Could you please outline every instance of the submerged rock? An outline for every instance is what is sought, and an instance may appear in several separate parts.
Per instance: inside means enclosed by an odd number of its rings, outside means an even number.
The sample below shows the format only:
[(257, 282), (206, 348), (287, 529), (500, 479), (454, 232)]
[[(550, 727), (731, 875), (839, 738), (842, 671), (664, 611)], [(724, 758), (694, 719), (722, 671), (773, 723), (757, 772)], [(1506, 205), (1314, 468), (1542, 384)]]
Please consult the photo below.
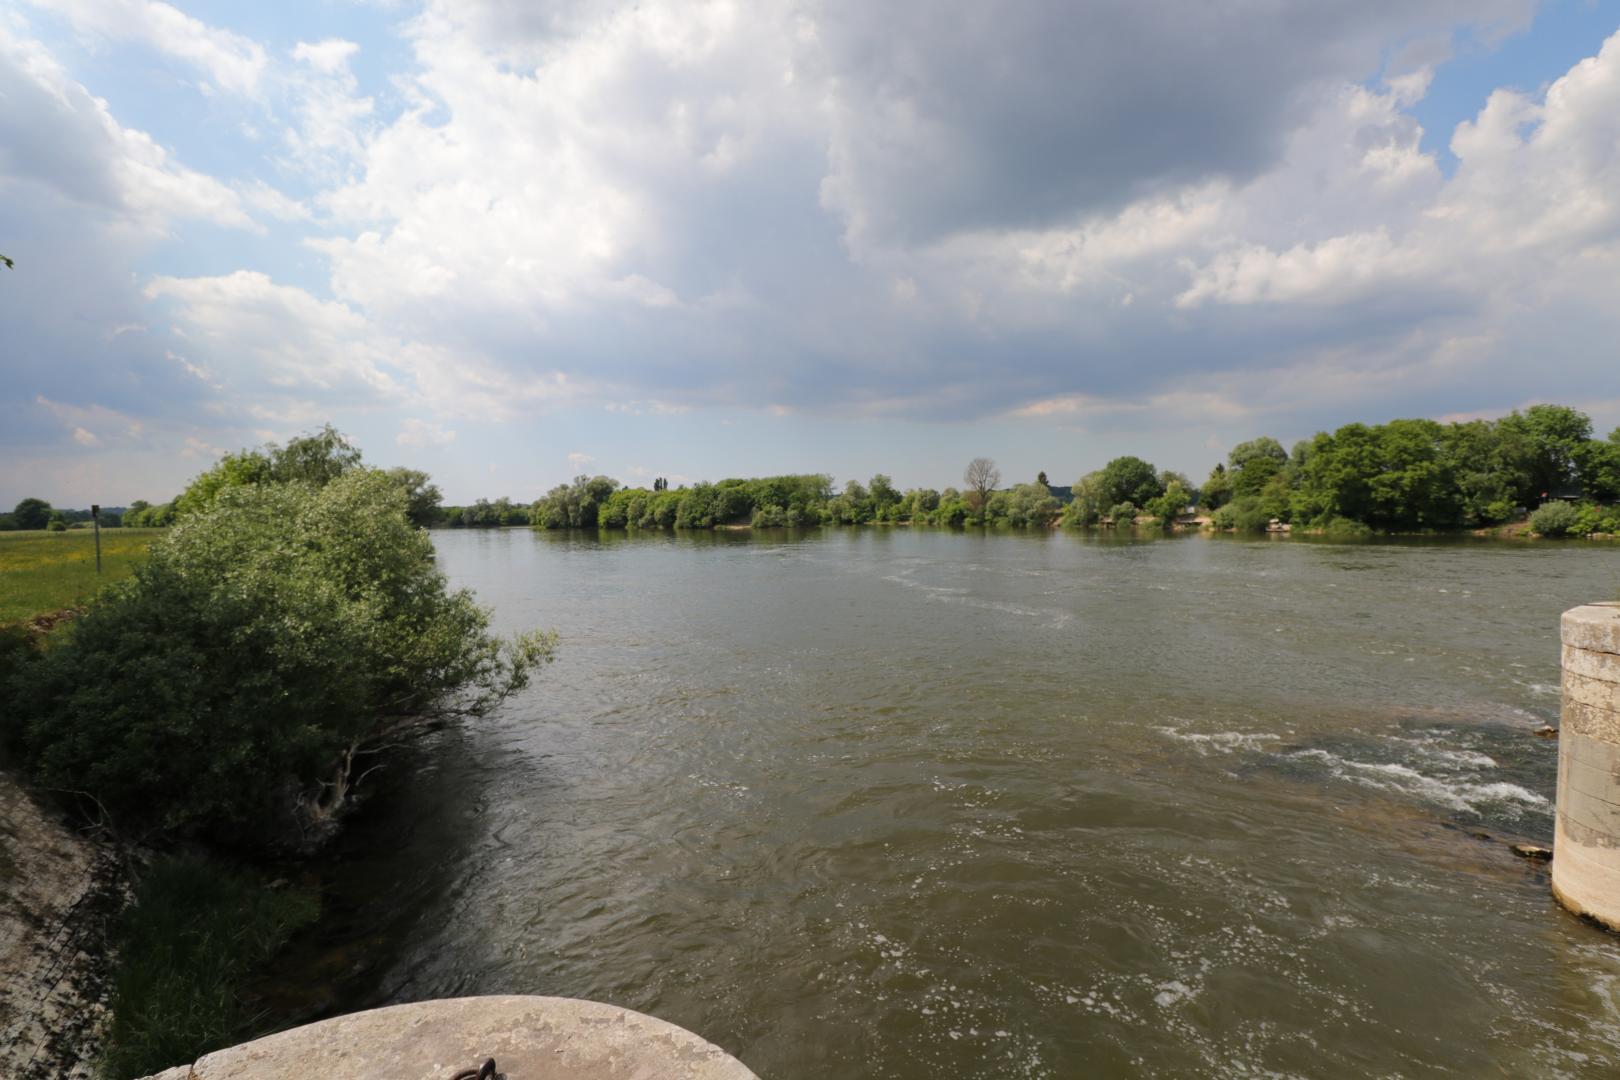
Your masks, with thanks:
[(1511, 849), (1515, 854), (1527, 859), (1542, 861), (1548, 861), (1552, 859), (1553, 853), (1551, 849), (1537, 845), (1522, 843), (1517, 843), (1512, 845)]
[(1533, 734), (1539, 737), (1553, 739), (1558, 738), (1559, 734), (1559, 728), (1549, 725), (1544, 725), (1534, 730)]

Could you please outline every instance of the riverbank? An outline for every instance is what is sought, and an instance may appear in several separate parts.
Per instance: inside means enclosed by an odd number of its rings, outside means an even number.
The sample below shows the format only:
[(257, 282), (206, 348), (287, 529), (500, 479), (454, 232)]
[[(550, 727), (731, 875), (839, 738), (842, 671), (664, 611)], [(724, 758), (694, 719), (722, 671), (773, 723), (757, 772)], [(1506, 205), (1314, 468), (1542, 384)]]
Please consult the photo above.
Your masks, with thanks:
[(115, 920), (129, 897), (122, 866), (116, 850), (68, 823), (61, 815), (31, 798), (8, 773), (0, 772), (0, 1076), (92, 1080), (106, 1041), (115, 957), (110, 945)]

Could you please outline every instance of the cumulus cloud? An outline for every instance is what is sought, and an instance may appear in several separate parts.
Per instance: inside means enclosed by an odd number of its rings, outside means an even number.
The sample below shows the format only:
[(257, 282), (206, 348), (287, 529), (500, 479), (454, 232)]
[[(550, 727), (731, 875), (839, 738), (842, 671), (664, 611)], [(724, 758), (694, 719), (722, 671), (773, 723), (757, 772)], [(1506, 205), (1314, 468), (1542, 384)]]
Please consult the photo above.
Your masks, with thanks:
[(236, 192), (219, 180), (181, 165), (144, 132), (122, 126), (111, 113), (106, 102), (95, 97), (71, 77), (39, 42), (13, 34), (0, 24), (0, 163), (0, 183), (30, 187), (38, 199), (66, 202), (116, 216), (120, 223), (158, 231), (174, 220), (199, 219), (229, 226), (254, 227)]
[[(38, 256), (55, 291), (31, 283), (16, 367), (26, 391), (0, 418), (43, 425), (31, 395), (66, 401), (92, 383), (110, 408), (207, 414), (225, 429), (315, 424), (339, 411), (378, 416), (400, 446), (445, 448), (456, 422), (496, 423), (579, 407), (626, 427), (714, 408), (806, 417), (998, 418), (1100, 429), (1195, 419), (1258, 425), (1267, 416), (1470, 409), (1583, 386), (1610, 361), (1596, 344), (1620, 335), (1611, 299), (1620, 283), (1620, 35), (1543, 89), (1497, 91), (1448, 136), (1456, 167), (1447, 176), (1413, 114), (1464, 30), (1484, 40), (1525, 27), (1530, 0), (1376, 0), (1353, 7), (1246, 0), (1221, 7), (1035, 2), (943, 18), (924, 0), (735, 3), (429, 0), (392, 23), (410, 58), (380, 81), (354, 60), (393, 54), (359, 33), (272, 49), (147, 0), (71, 0), (60, 9), (84, 38), (151, 46), (234, 95), (260, 155), (220, 180), (118, 119), (37, 41), (0, 28), (0, 226), (44, 249), (107, 251), (93, 303), (56, 296), (75, 277), (65, 256)], [(230, 254), (189, 262), (148, 259), (189, 223), (224, 226), (250, 238)], [(50, 358), (95, 354), (98, 379), (67, 379)]]

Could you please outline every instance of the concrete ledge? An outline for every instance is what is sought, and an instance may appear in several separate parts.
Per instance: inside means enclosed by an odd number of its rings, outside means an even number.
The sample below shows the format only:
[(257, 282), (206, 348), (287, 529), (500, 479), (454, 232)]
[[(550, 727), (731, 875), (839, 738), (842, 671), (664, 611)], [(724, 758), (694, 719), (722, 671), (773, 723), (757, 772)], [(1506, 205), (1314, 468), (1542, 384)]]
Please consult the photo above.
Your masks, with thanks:
[(316, 1077), (341, 1077), (345, 1080), (449, 1080), (459, 1069), (475, 1068), (491, 1056), (510, 1080), (758, 1080), (755, 1074), (730, 1055), (688, 1031), (658, 1019), (610, 1005), (574, 999), (531, 996), (494, 996), (427, 1001), (361, 1012), (294, 1029), (204, 1056), (192, 1065), (174, 1068), (146, 1080), (306, 1080)]
[(1570, 609), (1563, 613), (1561, 621), (1561, 639), (1563, 644), (1597, 652), (1620, 654), (1620, 603), (1600, 602)]

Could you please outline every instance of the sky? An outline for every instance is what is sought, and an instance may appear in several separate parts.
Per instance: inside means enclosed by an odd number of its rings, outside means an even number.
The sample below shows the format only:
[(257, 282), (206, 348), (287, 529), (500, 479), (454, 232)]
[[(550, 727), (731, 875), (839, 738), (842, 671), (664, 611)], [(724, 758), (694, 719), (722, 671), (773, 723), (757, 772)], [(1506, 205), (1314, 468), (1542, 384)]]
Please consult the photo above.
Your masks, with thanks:
[(1023, 0), (999, 5), (921, 0), (408, 2), (153, 0), (0, 0), (0, 251), (16, 263), (0, 273), (0, 508), (31, 495), (68, 507), (168, 499), (223, 452), (335, 424), (375, 463), (427, 469), (452, 503), (505, 496), (526, 502), (582, 471), (640, 484), (805, 471), (944, 488), (975, 455), (996, 458), (1006, 480), (1068, 482), (1124, 453), (1202, 478), (1234, 443), (1266, 433), (1285, 443), (1352, 421), (1493, 416), (1545, 400), (1583, 408), (1603, 434), (1620, 423), (1620, 0), (1225, 0)]

